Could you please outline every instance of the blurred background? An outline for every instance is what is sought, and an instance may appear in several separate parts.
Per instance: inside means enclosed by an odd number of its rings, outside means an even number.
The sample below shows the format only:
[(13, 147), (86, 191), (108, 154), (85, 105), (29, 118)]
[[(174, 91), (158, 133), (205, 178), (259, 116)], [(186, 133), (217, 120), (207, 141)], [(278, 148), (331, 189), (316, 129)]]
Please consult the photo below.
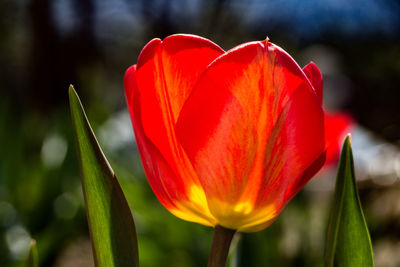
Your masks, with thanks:
[[(96, 134), (122, 185), (134, 214), (138, 232), (141, 266), (206, 266), (213, 229), (179, 220), (168, 213), (155, 198), (145, 178), (137, 151), (123, 91), (123, 76), (126, 69), (135, 62), (143, 46), (154, 37), (162, 38), (175, 33), (193, 33), (209, 38), (227, 50), (244, 42), (268, 38), (290, 53), (301, 66), (314, 60), (324, 75), (324, 106), (329, 111), (345, 111), (353, 116), (355, 123), (351, 129), (361, 199), (373, 242), (376, 266), (400, 266), (400, 43), (400, 2), (396, 0), (302, 0), (248, 0), (5, 0), (1, 0), (0, 8), (0, 266), (23, 266), (31, 237), (37, 239), (41, 266), (93, 266), (92, 255), (80, 182), (79, 172), (68, 105), (68, 85), (73, 84), (81, 98)], [(335, 176), (335, 165), (326, 168), (292, 200), (274, 224), (262, 232), (238, 236), (238, 256), (230, 266), (322, 266), (324, 240)]]

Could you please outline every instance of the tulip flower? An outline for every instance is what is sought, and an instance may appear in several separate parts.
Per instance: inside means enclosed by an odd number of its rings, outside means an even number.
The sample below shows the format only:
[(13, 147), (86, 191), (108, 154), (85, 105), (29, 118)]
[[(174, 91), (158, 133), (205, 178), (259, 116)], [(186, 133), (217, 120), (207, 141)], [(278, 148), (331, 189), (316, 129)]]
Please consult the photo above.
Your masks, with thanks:
[(173, 214), (181, 219), (209, 226), (220, 226), (242, 232), (255, 232), (263, 229), (273, 222), (288, 202), (322, 166), (325, 160), (324, 115), (321, 105), (322, 87), (322, 77), (315, 64), (308, 65), (303, 71), (293, 59), (281, 48), (267, 40), (245, 43), (226, 52), (209, 40), (193, 35), (178, 34), (162, 39), (154, 39), (147, 44), (140, 54), (137, 63), (127, 70), (124, 80), (126, 96), (139, 151), (147, 178), (155, 194), (163, 205)]

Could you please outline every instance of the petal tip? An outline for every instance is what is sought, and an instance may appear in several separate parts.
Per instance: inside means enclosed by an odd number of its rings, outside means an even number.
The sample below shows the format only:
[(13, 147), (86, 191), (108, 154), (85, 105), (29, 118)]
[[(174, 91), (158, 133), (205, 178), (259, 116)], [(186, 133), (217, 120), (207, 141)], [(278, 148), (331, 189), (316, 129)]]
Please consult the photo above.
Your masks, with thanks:
[(126, 71), (124, 75), (124, 84), (125, 90), (127, 93), (128, 88), (130, 88), (130, 86), (132, 79), (135, 79), (136, 68), (136, 64), (130, 66)]
[(129, 66), (125, 72), (124, 79), (125, 79), (131, 75), (136, 71), (136, 64), (133, 65), (130, 66), (130, 68)]
[(315, 92), (321, 104), (322, 104), (323, 96), (323, 78), (321, 72), (317, 66), (313, 61), (309, 61), (311, 62), (308, 64), (302, 69), (304, 73), (314, 89)]
[(151, 59), (154, 54), (155, 54), (157, 49), (158, 49), (162, 42), (161, 39), (157, 38), (154, 38), (148, 43), (146, 45), (143, 49), (138, 58), (137, 69), (138, 69), (143, 65), (150, 59)]
[(313, 66), (311, 67), (316, 67), (317, 68), (316, 64), (312, 61), (310, 61), (308, 65)]
[(198, 44), (207, 44), (208, 47), (213, 49), (219, 52), (225, 52), (222, 48), (210, 40), (203, 37), (191, 34), (173, 34), (163, 39), (162, 43), (168, 46), (175, 46), (175, 49), (179, 48), (181, 42), (192, 42), (192, 46), (194, 44), (200, 45)]

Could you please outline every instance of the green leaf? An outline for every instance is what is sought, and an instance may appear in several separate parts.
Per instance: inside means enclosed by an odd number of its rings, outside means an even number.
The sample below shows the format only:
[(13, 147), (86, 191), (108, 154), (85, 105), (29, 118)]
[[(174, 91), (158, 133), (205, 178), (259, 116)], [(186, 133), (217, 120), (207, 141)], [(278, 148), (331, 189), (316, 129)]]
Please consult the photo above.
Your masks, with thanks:
[(38, 253), (36, 243), (36, 241), (32, 239), (30, 243), (30, 246), (28, 258), (26, 263), (26, 267), (37, 267), (39, 266)]
[(345, 140), (342, 149), (338, 170), (333, 205), (331, 212), (328, 228), (325, 249), (325, 267), (340, 266), (363, 267), (374, 266), (371, 242), (366, 222), (363, 213), (357, 189), (351, 145), (349, 135)]
[(78, 155), (82, 177), (83, 190), (95, 261), (96, 266), (105, 266), (109, 267), (116, 266), (139, 266), (137, 238), (133, 217), (123, 192), (113, 171), (102, 151), (91, 128), (79, 98), (73, 87), (70, 85), (69, 92), (70, 107), (73, 125), (75, 133)]

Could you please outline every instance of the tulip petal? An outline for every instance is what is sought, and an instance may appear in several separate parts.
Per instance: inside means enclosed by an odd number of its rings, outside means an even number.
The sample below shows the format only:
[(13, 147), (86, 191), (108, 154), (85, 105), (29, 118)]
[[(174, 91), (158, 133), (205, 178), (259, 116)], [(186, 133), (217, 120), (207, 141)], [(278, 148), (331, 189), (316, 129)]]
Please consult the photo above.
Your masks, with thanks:
[(312, 96), (312, 92), (305, 87), (301, 87), (293, 93), (273, 131), (269, 141), (272, 148), (269, 152), (270, 158), (267, 162), (268, 170), (266, 177), (270, 178), (263, 181), (261, 188), (270, 188), (269, 193), (259, 195), (258, 203), (264, 203), (280, 197), (274, 197), (271, 191), (284, 197), (279, 204), (285, 205), (308, 181), (323, 165), (325, 161), (324, 140), (324, 115), (320, 105), (316, 98)]
[(194, 167), (206, 194), (210, 210), (222, 226), (247, 231), (251, 231), (268, 225), (277, 215), (287, 201), (286, 196), (292, 184), (297, 184), (305, 171), (323, 152), (324, 144), (323, 113), (319, 100), (304, 73), (290, 56), (280, 48), (265, 41), (247, 43), (229, 51), (210, 64), (186, 102), (180, 114), (177, 125), (177, 132), (179, 139)]
[(319, 99), (321, 104), (322, 104), (323, 92), (323, 78), (321, 73), (319, 69), (314, 62), (311, 62), (303, 68), (303, 71), (306, 75), (313, 87)]
[[(209, 213), (205, 198), (201, 199), (204, 192), (189, 192), (189, 196), (186, 195), (185, 185), (182, 180), (177, 177), (157, 148), (152, 143), (144, 134), (143, 127), (140, 120), (140, 96), (136, 81), (136, 64), (127, 70), (124, 81), (126, 96), (134, 130), (138, 148), (149, 183), (157, 197), (164, 206), (177, 217), (189, 221), (211, 226), (215, 225), (215, 221)], [(182, 201), (189, 198), (191, 201)]]
[(139, 57), (137, 67), (130, 67), (125, 77), (125, 86), (128, 105), (130, 109), (136, 137), (141, 156), (148, 180), (157, 196), (167, 209), (182, 219), (198, 222), (207, 225), (214, 225), (215, 221), (208, 209), (204, 192), (189, 160), (176, 139), (175, 130), (175, 122), (183, 104), (201, 73), (211, 61), (221, 54), (223, 50), (208, 40), (190, 35), (175, 35), (167, 38), (162, 42), (158, 39), (152, 40), (143, 50)]
[[(158, 150), (144, 134), (143, 128), (140, 121), (140, 109), (139, 94), (136, 83), (136, 65), (134, 65), (126, 71), (124, 82), (125, 82), (125, 92), (135, 134), (137, 146), (142, 159), (143, 163), (150, 185), (162, 204), (168, 208), (175, 207), (173, 199), (180, 197), (176, 195), (170, 196), (171, 193), (175, 193), (182, 192), (183, 185), (178, 183), (180, 181), (175, 179), (175, 176)], [(164, 177), (161, 181), (160, 177)]]
[(222, 53), (221, 49), (209, 41), (201, 38), (188, 35), (177, 35), (166, 38), (162, 43), (159, 39), (155, 39), (146, 46), (139, 57), (137, 68), (137, 83), (140, 93), (141, 122), (143, 127), (144, 133), (159, 150), (173, 170), (179, 177), (192, 177), (195, 172), (186, 173), (190, 168), (185, 155), (176, 139), (175, 130), (175, 123), (179, 112), (183, 104), (201, 73), (212, 60)]

